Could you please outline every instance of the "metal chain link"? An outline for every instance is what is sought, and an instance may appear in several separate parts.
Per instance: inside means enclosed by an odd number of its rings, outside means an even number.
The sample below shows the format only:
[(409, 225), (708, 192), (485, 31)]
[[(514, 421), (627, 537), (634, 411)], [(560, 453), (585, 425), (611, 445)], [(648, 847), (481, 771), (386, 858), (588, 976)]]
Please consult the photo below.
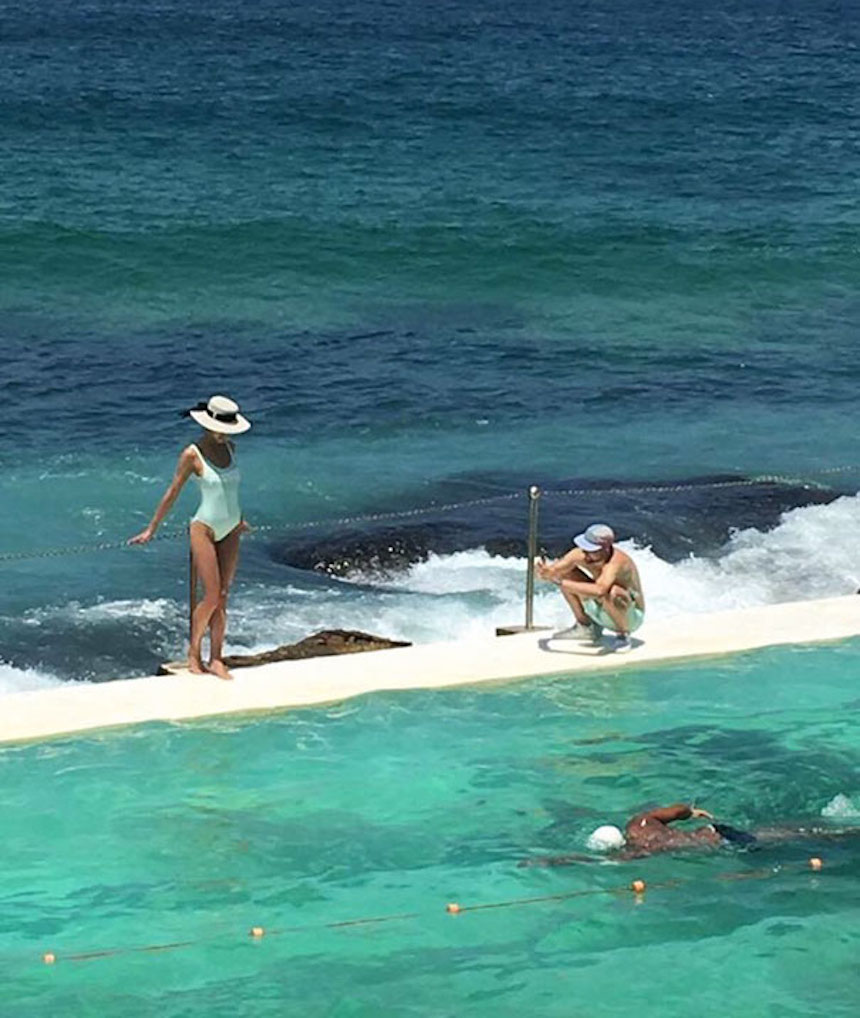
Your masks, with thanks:
[(407, 510), (382, 512), (295, 523), (265, 525), (253, 528), (255, 532), (264, 532), (311, 529), (321, 527), (350, 525), (358, 523), (367, 523), (395, 519), (402, 519), (435, 513), (441, 513), (458, 509), (490, 504), (501, 501), (511, 501), (524, 498), (524, 492), (515, 492), (466, 501), (434, 505)]
[[(428, 514), (445, 512), (503, 501), (511, 501), (524, 498), (524, 492), (514, 492), (489, 497), (404, 510), (372, 513), (300, 522), (256, 526), (251, 529), (255, 533), (280, 532), (349, 525), (415, 517)], [(119, 540), (32, 551), (10, 552), (0, 553), (0, 563), (24, 560), (59, 557), (97, 551), (122, 549), (128, 546), (128, 540)], [(152, 540), (171, 540), (188, 535), (187, 527), (160, 534)]]
[(597, 494), (656, 493), (672, 493), (702, 489), (716, 489), (754, 486), (769, 483), (782, 483), (793, 484), (802, 483), (802, 479), (778, 475), (759, 475), (754, 478), (732, 481), (711, 482), (632, 486), (628, 485), (575, 489), (549, 489), (542, 492), (543, 496), (584, 496)]
[[(50, 558), (108, 550), (118, 550), (128, 546), (128, 540), (115, 540), (31, 551), (9, 552), (0, 553), (0, 563), (23, 560)], [(187, 535), (187, 528), (159, 535), (155, 540), (170, 540)]]
[[(379, 512), (300, 522), (265, 525), (253, 528), (253, 532), (264, 533), (296, 531), (398, 520), (501, 502), (518, 500), (526, 497), (524, 492), (511, 492), (483, 498), (396, 511)], [(802, 477), (772, 474), (764, 474), (751, 478), (709, 482), (694, 482), (666, 485), (654, 484), (542, 490), (540, 496), (577, 497), (607, 494), (674, 493), (703, 489), (719, 489), (749, 487), (770, 483), (799, 484), (805, 483)], [(0, 553), (0, 563), (51, 558), (127, 548), (128, 540), (116, 540), (31, 551), (9, 552)], [(860, 471), (860, 465), (848, 465), (807, 471), (805, 475), (830, 475)], [(161, 534), (153, 540), (174, 540), (187, 535), (187, 528), (179, 528)]]
[(716, 489), (753, 486), (771, 483), (796, 484), (804, 484), (810, 475), (830, 475), (860, 471), (860, 465), (848, 465), (807, 471), (804, 476), (795, 475), (763, 474), (744, 479), (708, 482), (694, 482), (674, 484), (633, 486), (627, 485), (582, 489), (550, 489), (543, 491), (541, 495), (581, 496), (585, 495), (613, 493), (678, 492), (702, 489)]

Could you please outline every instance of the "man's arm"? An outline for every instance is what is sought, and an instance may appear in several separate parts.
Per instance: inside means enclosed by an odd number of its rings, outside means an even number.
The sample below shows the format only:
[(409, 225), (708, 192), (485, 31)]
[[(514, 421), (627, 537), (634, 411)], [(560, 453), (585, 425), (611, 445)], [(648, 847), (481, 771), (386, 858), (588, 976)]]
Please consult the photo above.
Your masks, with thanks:
[(604, 566), (598, 579), (594, 581), (565, 580), (565, 589), (574, 594), (585, 597), (604, 597), (610, 590), (615, 583), (622, 563), (619, 555), (613, 555), (612, 559)]
[(539, 578), (550, 582), (558, 582), (576, 567), (584, 563), (585, 557), (581, 549), (574, 548), (561, 558), (548, 563), (539, 558), (536, 563), (536, 567)]

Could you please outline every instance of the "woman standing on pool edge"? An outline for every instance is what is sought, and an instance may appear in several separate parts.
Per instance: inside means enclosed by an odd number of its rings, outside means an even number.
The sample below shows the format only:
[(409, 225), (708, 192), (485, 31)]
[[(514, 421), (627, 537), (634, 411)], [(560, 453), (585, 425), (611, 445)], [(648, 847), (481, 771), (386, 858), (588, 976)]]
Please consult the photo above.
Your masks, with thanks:
[[(199, 674), (209, 672), (223, 679), (233, 679), (222, 659), (223, 644), (226, 628), (226, 605), (230, 587), (237, 567), (241, 533), (249, 528), (242, 517), (238, 497), (240, 474), (236, 463), (234, 446), (229, 437), (247, 431), (251, 426), (234, 401), (224, 396), (217, 395), (182, 413), (196, 421), (204, 430), (199, 440), (182, 451), (173, 480), (158, 505), (150, 523), (142, 532), (129, 540), (129, 544), (144, 544), (151, 540), (190, 476), (196, 475), (201, 491), (201, 503), (190, 524), (190, 544), (193, 563), (204, 587), (204, 596), (196, 606), (192, 615), (188, 666), (190, 671)], [(210, 634), (210, 659), (206, 667), (202, 662), (202, 641), (208, 627)]]

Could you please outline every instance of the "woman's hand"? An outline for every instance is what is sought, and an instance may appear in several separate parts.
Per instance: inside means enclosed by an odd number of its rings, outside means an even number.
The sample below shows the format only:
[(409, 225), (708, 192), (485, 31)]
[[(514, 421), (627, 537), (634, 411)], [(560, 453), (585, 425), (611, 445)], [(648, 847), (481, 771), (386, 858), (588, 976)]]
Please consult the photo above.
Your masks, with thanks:
[(691, 818), (702, 818), (710, 820), (714, 819), (713, 815), (709, 812), (703, 809), (693, 806), (691, 809)]
[(128, 540), (127, 544), (130, 545), (147, 544), (155, 535), (155, 530), (151, 525), (146, 527), (143, 531)]
[(255, 528), (252, 527), (247, 521), (243, 519), (239, 526), (239, 534), (249, 534), (253, 533)]

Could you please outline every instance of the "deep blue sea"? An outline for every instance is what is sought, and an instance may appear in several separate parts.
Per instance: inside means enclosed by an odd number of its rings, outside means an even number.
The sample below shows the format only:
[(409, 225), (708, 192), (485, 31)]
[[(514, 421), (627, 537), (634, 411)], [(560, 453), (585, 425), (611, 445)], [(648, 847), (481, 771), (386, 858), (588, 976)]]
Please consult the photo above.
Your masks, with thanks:
[[(612, 522), (639, 558), (655, 615), (850, 592), (859, 581), (856, 427), (860, 141), (860, 8), (855, 2), (719, 3), (401, 0), (73, 2), (13, 3), (0, 10), (0, 393), (4, 425), (0, 447), (0, 554), (121, 541), (147, 521), (195, 429), (176, 412), (218, 391), (238, 399), (255, 426), (239, 443), (245, 515), (262, 528), (244, 547), (228, 635), (231, 649), (271, 647), (323, 628), (350, 627), (417, 641), (467, 636), (522, 617), (524, 498), (384, 521), (294, 529), (295, 524), (522, 493), (534, 481), (551, 490), (602, 489), (592, 496), (546, 495), (541, 538), (553, 552), (594, 518)], [(0, 562), (0, 690), (147, 673), (183, 651), (187, 554), (181, 539), (149, 546)], [(539, 592), (539, 621), (565, 619), (556, 593)], [(703, 482), (778, 474), (785, 481), (709, 489)], [(675, 482), (703, 484), (682, 492), (602, 490)], [(164, 529), (181, 529), (195, 505), (186, 493)]]

